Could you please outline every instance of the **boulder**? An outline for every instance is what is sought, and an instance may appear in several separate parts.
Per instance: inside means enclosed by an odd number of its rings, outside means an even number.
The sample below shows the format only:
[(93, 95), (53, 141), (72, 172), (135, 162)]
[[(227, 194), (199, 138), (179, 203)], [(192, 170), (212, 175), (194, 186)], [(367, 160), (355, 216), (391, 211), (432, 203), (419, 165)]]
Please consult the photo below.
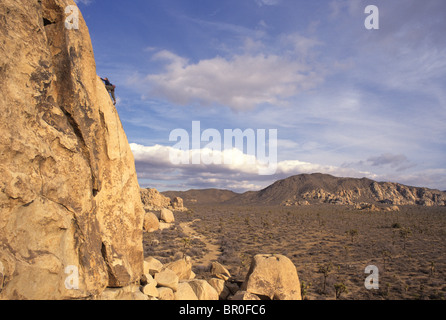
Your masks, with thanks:
[(175, 220), (173, 212), (171, 210), (163, 208), (160, 213), (160, 220), (164, 221), (166, 223), (171, 223), (175, 222)]
[(148, 257), (144, 259), (144, 274), (149, 274), (153, 276), (161, 271), (163, 267), (163, 264), (158, 260), (152, 257)]
[(191, 279), (192, 269), (192, 261), (190, 257), (186, 255), (186, 257), (175, 261), (166, 265), (166, 267), (175, 272), (179, 278), (179, 280), (187, 280)]
[(227, 269), (222, 265), (218, 262), (212, 262), (211, 267), (211, 274), (216, 277), (222, 279), (226, 281), (227, 280), (231, 277), (231, 275)]
[(157, 288), (158, 292), (158, 299), (161, 300), (165, 300), (170, 301), (175, 300), (175, 295), (172, 289), (171, 288), (163, 287), (159, 287), (161, 288)]
[(170, 207), (171, 199), (159, 193), (158, 191), (159, 190), (147, 188), (149, 189), (142, 189), (140, 190), (140, 194), (141, 200), (145, 207), (156, 210), (162, 208), (166, 208)]
[(215, 289), (205, 280), (199, 279), (189, 280), (188, 283), (192, 289), (195, 293), (198, 298), (198, 300), (219, 300), (219, 295)]
[(159, 230), (171, 229), (174, 225), (175, 224), (170, 223), (160, 222), (159, 225)]
[(259, 297), (254, 294), (244, 291), (237, 291), (232, 297), (231, 296), (229, 300), (239, 300), (237, 301), (246, 300), (261, 300)]
[(177, 287), (177, 291), (175, 293), (174, 291), (175, 300), (198, 300), (198, 298), (194, 291), (188, 282), (180, 282)]
[(278, 300), (302, 300), (301, 296), (300, 283), (296, 268), (290, 259), (282, 255), (264, 254), (256, 255), (253, 259), (245, 281), (242, 286), (242, 290), (256, 295), (262, 298)]
[(219, 295), (219, 299), (224, 300), (226, 300), (229, 295), (230, 295), (230, 291), (229, 288), (227, 288), (225, 284), (225, 280), (216, 278), (211, 278), (213, 279), (208, 280), (208, 283), (216, 290), (218, 295)]
[(149, 300), (149, 297), (141, 292), (138, 286), (134, 285), (130, 285), (122, 288), (107, 288), (99, 295), (95, 297), (95, 300)]
[(150, 297), (154, 297), (157, 298), (159, 297), (159, 293), (157, 289), (157, 283), (156, 281), (152, 279), (152, 281), (150, 281), (142, 288), (142, 292), (146, 295)]
[(155, 280), (158, 284), (158, 286), (161, 286), (170, 288), (175, 292), (178, 288), (179, 278), (175, 272), (167, 268), (165, 268), (160, 272), (155, 274)]
[(183, 199), (179, 197), (172, 198), (171, 205), (174, 210), (178, 210), (180, 211), (184, 209)]
[(160, 224), (160, 223), (157, 217), (154, 213), (150, 212), (146, 212), (144, 216), (144, 222), (143, 227), (146, 232), (153, 232), (159, 230)]
[[(143, 257), (142, 234), (144, 211), (140, 196), (133, 155), (117, 111), (96, 71), (93, 50), (87, 26), (80, 12), (78, 29), (65, 28), (65, 8), (70, 5), (76, 7), (74, 0), (52, 0), (28, 1), (2, 0), (0, 4), (0, 84), (1, 88), (0, 103), (0, 192), (0, 261), (4, 267), (4, 281), (0, 299), (81, 299), (101, 294), (107, 286), (124, 287), (139, 280), (142, 273)], [(78, 285), (75, 290), (65, 282), (75, 279)]]

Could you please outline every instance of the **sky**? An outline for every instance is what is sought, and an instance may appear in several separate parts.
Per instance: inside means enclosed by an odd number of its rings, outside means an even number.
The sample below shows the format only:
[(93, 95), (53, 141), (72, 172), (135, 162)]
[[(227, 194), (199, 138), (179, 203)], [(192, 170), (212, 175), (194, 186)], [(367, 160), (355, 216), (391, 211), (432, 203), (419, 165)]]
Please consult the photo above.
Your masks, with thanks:
[[(238, 192), (261, 189), (280, 179), (299, 174), (320, 172), (342, 177), (366, 177), (371, 179), (446, 190), (446, 0), (315, 0), (311, 1), (289, 0), (77, 0), (78, 5), (89, 29), (95, 55), (98, 75), (109, 78), (116, 86), (117, 108), (134, 156), (140, 185), (162, 191), (213, 188), (229, 189)], [(233, 163), (173, 163), (170, 156), (180, 140), (170, 138), (176, 128), (189, 133), (191, 141), (193, 121), (199, 121), (201, 133), (209, 129), (220, 134), (223, 142), (225, 130), (241, 130), (266, 131), (265, 148), (271, 153), (277, 145), (276, 171), (268, 175), (260, 174), (258, 168), (263, 165), (259, 153), (249, 154), (247, 146), (232, 150)], [(213, 150), (218, 155), (214, 137), (208, 140), (203, 139), (197, 148), (190, 143), (191, 153)], [(277, 129), (277, 142), (268, 134)], [(368, 5), (374, 5), (377, 10), (365, 12)], [(260, 146), (261, 136), (256, 136), (256, 145)], [(366, 20), (376, 28), (366, 28)]]

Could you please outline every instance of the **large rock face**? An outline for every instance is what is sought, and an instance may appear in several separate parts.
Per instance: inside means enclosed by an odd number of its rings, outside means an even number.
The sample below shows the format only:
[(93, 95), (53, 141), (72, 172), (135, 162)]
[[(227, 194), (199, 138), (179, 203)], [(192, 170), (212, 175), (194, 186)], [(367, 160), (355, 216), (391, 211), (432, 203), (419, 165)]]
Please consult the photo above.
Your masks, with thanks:
[[(88, 30), (80, 13), (79, 29), (68, 30), (65, 26), (65, 7), (76, 4), (71, 0), (38, 0), (29, 1), (1, 0), (0, 7), (0, 151), (0, 265), (3, 275), (0, 290), (0, 299), (63, 299), (89, 297), (101, 293), (107, 286), (118, 287), (127, 285), (139, 279), (143, 264), (142, 227), (144, 210), (141, 202), (133, 157), (117, 113), (96, 71), (94, 56)], [(76, 277), (76, 269), (79, 274), (78, 285), (67, 285), (67, 280)]]

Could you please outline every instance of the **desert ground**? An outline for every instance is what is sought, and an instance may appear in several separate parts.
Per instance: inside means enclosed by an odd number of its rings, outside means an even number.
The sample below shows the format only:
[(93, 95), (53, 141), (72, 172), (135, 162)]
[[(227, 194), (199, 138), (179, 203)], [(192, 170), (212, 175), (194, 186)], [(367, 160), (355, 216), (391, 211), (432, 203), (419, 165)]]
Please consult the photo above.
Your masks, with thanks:
[[(211, 261), (218, 261), (227, 267), (236, 282), (242, 282), (247, 272), (251, 259), (255, 254), (268, 253), (283, 254), (291, 259), (296, 266), (300, 280), (303, 298), (310, 300), (330, 300), (337, 299), (360, 300), (415, 300), (422, 299), (443, 300), (446, 295), (446, 207), (401, 206), (399, 212), (367, 212), (355, 210), (348, 206), (328, 205), (318, 205), (295, 207), (283, 207), (212, 205), (188, 205), (188, 212), (175, 212), (175, 223), (172, 228), (144, 234), (144, 244), (145, 256), (153, 256), (165, 264), (183, 253), (192, 257), (197, 278), (206, 278), (208, 266)], [(368, 265), (375, 265), (379, 271), (379, 289), (366, 289), (365, 282), (369, 274), (364, 272)]]

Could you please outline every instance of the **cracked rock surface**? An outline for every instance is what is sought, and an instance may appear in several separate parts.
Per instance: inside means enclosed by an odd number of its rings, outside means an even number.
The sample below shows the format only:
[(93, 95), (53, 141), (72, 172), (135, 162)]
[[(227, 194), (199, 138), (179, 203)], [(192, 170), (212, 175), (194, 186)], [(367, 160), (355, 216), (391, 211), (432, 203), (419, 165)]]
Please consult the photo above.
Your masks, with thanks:
[[(79, 30), (65, 28), (66, 6), (76, 6), (72, 0), (54, 0), (28, 1), (2, 0), (0, 4), (0, 185), (0, 266), (2, 278), (0, 282), (0, 299), (59, 299), (88, 298), (99, 294), (107, 287), (123, 287), (139, 280), (143, 266), (142, 229), (144, 211), (141, 201), (133, 156), (117, 112), (101, 80), (97, 75), (92, 45), (87, 27), (79, 11)], [(66, 273), (67, 268), (78, 271), (78, 286), (66, 285), (73, 273)]]

